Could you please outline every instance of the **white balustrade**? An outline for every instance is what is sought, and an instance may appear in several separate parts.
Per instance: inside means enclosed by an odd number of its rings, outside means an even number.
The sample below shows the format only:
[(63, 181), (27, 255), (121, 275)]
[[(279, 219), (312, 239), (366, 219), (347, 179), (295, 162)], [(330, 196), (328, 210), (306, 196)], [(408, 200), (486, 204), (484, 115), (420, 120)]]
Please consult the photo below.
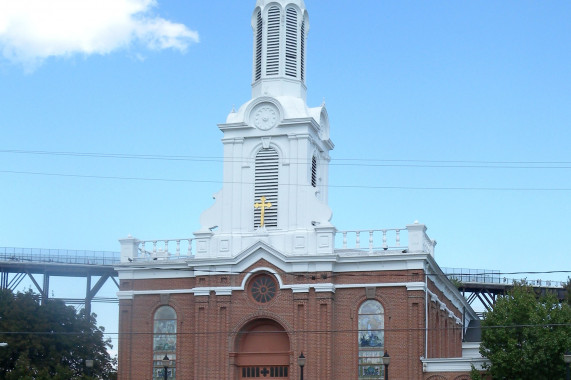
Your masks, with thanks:
[[(338, 231), (336, 236), (341, 236), (341, 247), (336, 247), (345, 250), (358, 250), (367, 251), (371, 253), (376, 250), (401, 249), (407, 248), (401, 246), (401, 231), (407, 229), (403, 228), (397, 229), (360, 230), (346, 231)], [(368, 235), (368, 247), (362, 247), (361, 245), (361, 234)]]
[(166, 239), (156, 240), (138, 241), (138, 255), (135, 257), (139, 260), (163, 260), (183, 258), (188, 258), (193, 256), (193, 249), (194, 239), (190, 238), (186, 238), (182, 239)]

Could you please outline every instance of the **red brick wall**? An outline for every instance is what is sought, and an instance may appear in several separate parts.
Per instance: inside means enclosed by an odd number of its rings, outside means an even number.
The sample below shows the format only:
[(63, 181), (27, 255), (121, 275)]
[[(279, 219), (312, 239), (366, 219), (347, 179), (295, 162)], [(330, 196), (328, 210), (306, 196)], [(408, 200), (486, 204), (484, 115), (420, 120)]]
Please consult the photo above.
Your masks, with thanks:
[[(136, 295), (133, 300), (120, 300), (119, 380), (145, 380), (151, 378), (153, 316), (156, 309), (163, 304), (171, 305), (177, 312), (177, 378), (182, 380), (237, 379), (238, 375), (234, 363), (237, 339), (241, 328), (251, 321), (261, 318), (269, 318), (279, 323), (288, 334), (290, 342), (290, 379), (298, 379), (299, 373), (297, 358), (302, 351), (306, 357), (305, 378), (322, 380), (357, 379), (358, 340), (357, 336), (358, 308), (367, 298), (366, 287), (337, 289), (333, 292), (316, 292), (312, 287), (308, 293), (294, 293), (288, 289), (280, 290), (273, 300), (266, 304), (257, 304), (246, 291), (233, 291), (231, 296), (216, 296), (213, 291), (209, 296), (195, 296), (191, 294), (149, 295)], [(391, 357), (390, 380), (427, 379), (422, 372), (421, 356), (425, 356), (425, 291), (408, 291), (405, 286), (391, 287), (376, 287), (371, 295), (383, 305), (385, 314), (385, 347)], [(280, 275), (285, 284), (301, 284), (332, 283), (336, 284), (399, 283), (410, 281), (422, 281), (424, 274), (417, 271), (335, 274), (326, 272)], [(460, 356), (461, 352), (460, 336), (452, 327), (457, 325), (429, 301), (429, 344), (428, 357)], [(176, 279), (129, 280), (121, 282), (121, 290), (163, 290), (190, 289), (195, 287), (240, 286), (246, 274)], [(449, 330), (437, 329), (442, 326), (447, 318)], [(256, 266), (272, 267), (269, 263), (261, 261)], [(432, 291), (444, 300), (434, 287)]]

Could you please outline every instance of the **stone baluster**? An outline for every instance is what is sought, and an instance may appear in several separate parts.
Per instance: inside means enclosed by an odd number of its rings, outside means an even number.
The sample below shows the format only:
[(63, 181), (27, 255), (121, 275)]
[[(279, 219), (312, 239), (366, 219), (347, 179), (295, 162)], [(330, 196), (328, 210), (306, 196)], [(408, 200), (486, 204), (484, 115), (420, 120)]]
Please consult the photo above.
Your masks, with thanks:
[(382, 230), (382, 247), (385, 251), (386, 250), (388, 249), (387, 240), (387, 230)]
[(190, 257), (192, 254), (192, 241), (193, 241), (192, 239), (188, 239), (188, 256)]
[(180, 240), (176, 240), (176, 257), (180, 257)]
[(373, 251), (373, 232), (375, 231), (371, 230), (369, 232), (369, 252), (372, 253)]
[(396, 247), (400, 247), (400, 229), (397, 229), (396, 232)]
[(360, 237), (361, 231), (356, 231), (356, 247), (355, 247), (356, 249), (360, 249)]
[(343, 231), (342, 233), (343, 237), (343, 249), (347, 249), (347, 231)]
[(168, 258), (171, 256), (169, 248), (169, 240), (165, 240), (164, 243), (165, 257)]

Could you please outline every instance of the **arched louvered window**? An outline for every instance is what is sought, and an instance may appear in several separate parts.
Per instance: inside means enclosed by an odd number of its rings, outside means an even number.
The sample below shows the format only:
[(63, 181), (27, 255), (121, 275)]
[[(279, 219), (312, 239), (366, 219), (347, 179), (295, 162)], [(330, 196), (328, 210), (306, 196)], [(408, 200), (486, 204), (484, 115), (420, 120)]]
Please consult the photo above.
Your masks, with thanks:
[(313, 187), (317, 187), (317, 159), (314, 155), (312, 158), (311, 177), (311, 184)]
[(301, 64), (300, 71), (300, 77), (302, 81), (305, 81), (305, 20), (303, 20), (301, 26), (301, 30), (300, 51), (300, 66)]
[(269, 76), (279, 74), (279, 64), (280, 42), (280, 19), (281, 13), (279, 7), (273, 5), (268, 12), (267, 41), (266, 54), (267, 58), (266, 67), (266, 74)]
[(382, 357), (384, 353), (384, 310), (380, 302), (373, 300), (368, 300), (363, 303), (359, 309), (358, 322), (358, 344), (359, 348), (358, 379), (384, 379), (384, 368), (382, 364)]
[(255, 59), (255, 68), (254, 81), (261, 79), (262, 69), (262, 55), (263, 33), (263, 28), (262, 15), (261, 11), (258, 11), (257, 16), (256, 24)]
[(285, 75), (293, 77), (297, 77), (297, 60), (298, 54), (297, 50), (298, 46), (298, 33), (297, 24), (298, 14), (296, 9), (292, 7), (288, 7), (286, 11), (286, 36)]
[(164, 368), (162, 361), (166, 354), (171, 361), (167, 374), (169, 379), (176, 379), (176, 364), (177, 318), (175, 310), (169, 306), (162, 306), (155, 311), (154, 319), (153, 342), (153, 380), (160, 380), (164, 379)]
[(277, 227), (278, 205), (278, 181), (279, 159), (278, 153), (272, 148), (259, 150), (255, 160), (255, 187), (254, 191), (255, 195), (254, 206), (254, 228), (267, 227)]

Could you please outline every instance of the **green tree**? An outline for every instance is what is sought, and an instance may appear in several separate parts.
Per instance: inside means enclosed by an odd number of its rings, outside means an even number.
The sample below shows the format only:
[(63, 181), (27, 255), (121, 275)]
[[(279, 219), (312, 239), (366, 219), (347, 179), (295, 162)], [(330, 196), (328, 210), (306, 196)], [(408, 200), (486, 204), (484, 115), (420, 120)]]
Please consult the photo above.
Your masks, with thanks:
[(532, 288), (521, 283), (515, 283), (513, 288), (507, 295), (499, 297), (492, 311), (485, 313), (482, 323), (482, 343), (480, 349), (480, 353), (492, 362), (488, 369), (494, 379), (505, 379), (516, 380), (520, 379), (549, 380), (563, 379), (565, 375), (565, 369), (563, 359), (563, 354), (571, 345), (571, 307), (566, 303), (560, 304), (555, 296), (550, 294), (541, 297), (537, 296)]
[[(96, 314), (86, 316), (84, 311), (77, 313), (73, 307), (67, 306), (60, 300), (47, 300), (41, 303), (39, 297), (31, 291), (14, 293), (6, 289), (0, 289), (0, 342), (7, 342), (8, 346), (0, 348), (0, 379), (13, 380), (68, 380), (111, 379), (115, 378), (114, 362), (107, 353), (107, 348), (111, 348), (110, 341), (104, 338), (104, 328), (96, 326)], [(92, 359), (95, 363), (89, 374), (86, 373), (85, 359)]]
[(566, 291), (565, 299), (568, 305), (571, 305), (571, 277), (569, 277), (566, 284), (565, 283), (564, 287)]

